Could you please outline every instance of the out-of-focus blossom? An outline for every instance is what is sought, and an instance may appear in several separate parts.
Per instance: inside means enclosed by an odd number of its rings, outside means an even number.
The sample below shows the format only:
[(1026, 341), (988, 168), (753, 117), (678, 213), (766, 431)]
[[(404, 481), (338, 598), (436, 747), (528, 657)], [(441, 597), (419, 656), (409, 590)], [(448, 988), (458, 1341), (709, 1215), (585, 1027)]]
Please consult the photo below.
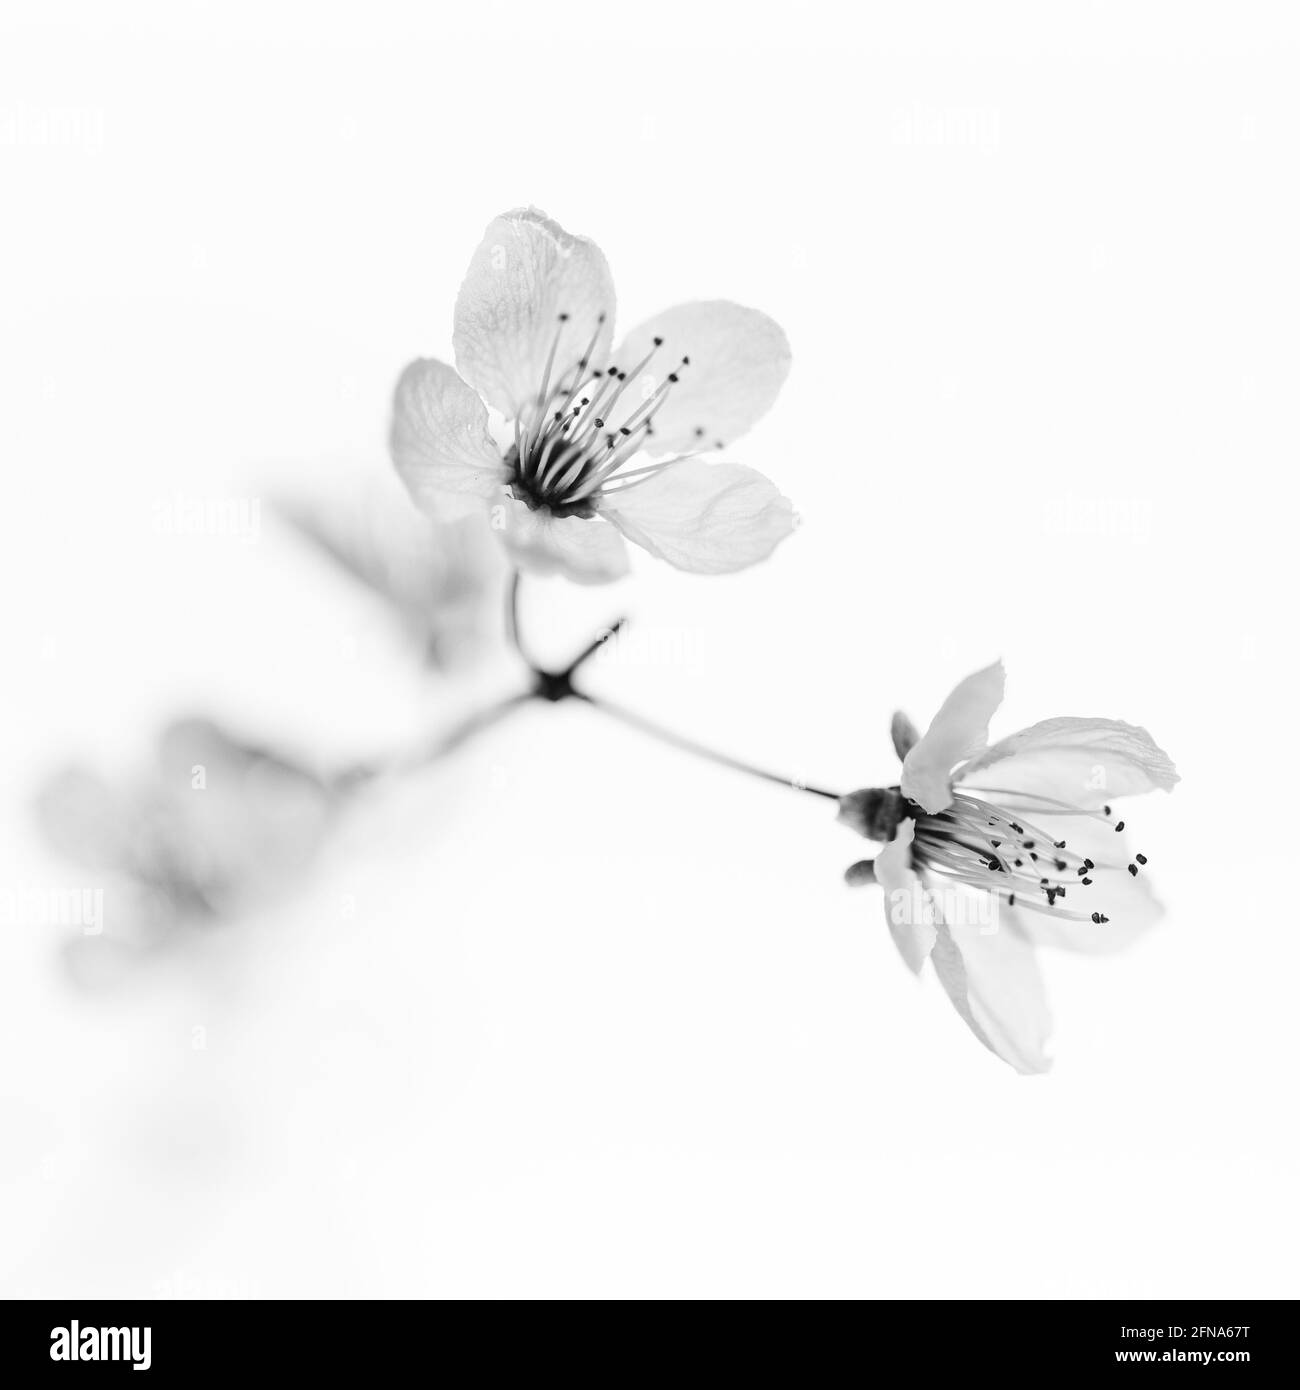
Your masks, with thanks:
[[(792, 506), (764, 476), (738, 463), (704, 461), (748, 430), (772, 405), (789, 369), (789, 347), (782, 329), (763, 313), (724, 300), (681, 304), (640, 324), (612, 351), (616, 294), (605, 257), (592, 241), (571, 235), (537, 210), (526, 208), (494, 219), (474, 256), (456, 302), (454, 340), (457, 369), (432, 359), (412, 362), (397, 385), (391, 436), (392, 459), (418, 506), (438, 517), (488, 509), (517, 565), (590, 583), (616, 579), (629, 568), (624, 536), (677, 568), (704, 574), (737, 571), (766, 558), (795, 525)], [(506, 423), (497, 440), (490, 429), (489, 406)]]
[[(168, 939), (178, 928), (219, 922), (271, 899), (309, 866), (335, 811), (336, 797), (316, 774), (274, 752), (245, 743), (207, 719), (189, 719), (170, 724), (158, 740), (152, 765), (130, 781), (112, 782), (86, 767), (71, 766), (49, 778), (34, 801), (37, 820), (52, 847), (104, 885), (102, 940), (107, 949), (147, 950)], [(94, 948), (100, 938), (87, 938), (83, 944)]]
[(357, 488), (345, 496), (292, 496), (279, 498), (276, 509), (299, 532), (346, 573), (384, 601), (423, 660), (436, 669), (448, 672), (463, 668), (481, 654), (491, 632), (499, 632), (501, 591), (506, 565), (482, 515), (442, 522), (415, 511), (388, 475), (381, 484)]
[(1110, 952), (1128, 944), (1161, 914), (1146, 879), (1147, 857), (1129, 848), (1115, 800), (1157, 788), (1169, 791), (1179, 779), (1173, 764), (1143, 728), (1104, 718), (1049, 718), (988, 746), (988, 723), (1003, 698), (1004, 670), (1000, 661), (960, 682), (921, 738), (901, 713), (893, 718), (893, 742), (904, 765), (898, 786), (858, 791), (841, 798), (840, 820), (885, 847), (873, 861), (852, 866), (848, 881), (880, 883), (891, 934), (908, 966), (917, 973), (928, 958), (959, 1014), (983, 1043), (1022, 1073), (1046, 1071), (1050, 1018), (1033, 948), (1041, 944), (1088, 952)]

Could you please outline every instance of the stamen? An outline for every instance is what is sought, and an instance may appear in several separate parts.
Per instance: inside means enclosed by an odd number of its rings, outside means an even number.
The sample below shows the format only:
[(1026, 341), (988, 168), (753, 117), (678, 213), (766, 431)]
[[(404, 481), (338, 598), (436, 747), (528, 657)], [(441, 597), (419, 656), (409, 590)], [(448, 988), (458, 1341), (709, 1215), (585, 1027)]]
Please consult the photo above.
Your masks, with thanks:
[[(1093, 887), (1094, 860), (1071, 851), (1067, 839), (1050, 838), (1024, 816), (970, 794), (971, 788), (955, 790), (952, 804), (941, 813), (917, 816), (913, 845), (914, 861), (919, 871), (932, 870), (969, 888), (994, 894), (1021, 907), (1072, 920), (1105, 923), (1105, 914), (1070, 910), (1063, 905), (1071, 886)], [(1036, 815), (1053, 814), (1104, 817), (1039, 794), (1008, 792), (1002, 793), (1045, 803)], [(1135, 877), (1145, 857), (1138, 856), (1126, 868)], [(1102, 866), (1118, 869), (1120, 864)]]
[(516, 476), (516, 495), (534, 508), (542, 507), (561, 515), (590, 515), (600, 495), (618, 495), (693, 454), (659, 461), (625, 473), (621, 471), (653, 434), (653, 421), (690, 359), (686, 357), (621, 423), (614, 424), (617, 407), (630, 381), (640, 380), (665, 340), (654, 337), (651, 348), (629, 372), (612, 363), (604, 369), (588, 370), (606, 318), (601, 313), (588, 346), (575, 365), (556, 376), (556, 365), (568, 315), (561, 313), (530, 420), (516, 420), (513, 462)]

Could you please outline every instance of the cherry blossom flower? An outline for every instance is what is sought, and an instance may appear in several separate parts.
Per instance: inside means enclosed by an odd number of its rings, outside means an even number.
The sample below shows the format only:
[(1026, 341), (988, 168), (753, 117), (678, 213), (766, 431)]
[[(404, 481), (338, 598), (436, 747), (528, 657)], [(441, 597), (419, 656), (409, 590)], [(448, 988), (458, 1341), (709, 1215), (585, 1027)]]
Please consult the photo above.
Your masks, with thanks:
[(1004, 672), (1000, 661), (964, 679), (948, 697), (922, 738), (902, 714), (894, 717), (892, 736), (903, 767), (898, 786), (853, 792), (841, 799), (840, 820), (884, 847), (873, 861), (852, 867), (849, 882), (876, 882), (884, 889), (888, 928), (907, 965), (918, 974), (928, 958), (957, 1011), (982, 1043), (1022, 1073), (1042, 1072), (1051, 1065), (1044, 1051), (1051, 1024), (1034, 948), (1043, 945), (1087, 952), (1109, 952), (1127, 945), (1159, 916), (1161, 909), (1147, 888), (1147, 856), (1129, 849), (1116, 800), (1156, 788), (1171, 790), (1179, 778), (1169, 758), (1142, 728), (1109, 719), (1055, 717), (988, 745), (988, 725), (1003, 696)]
[(38, 792), (34, 810), (51, 848), (93, 874), (104, 887), (103, 935), (75, 943), (76, 947), (134, 955), (162, 945), (180, 926), (210, 924), (258, 906), (287, 884), (313, 859), (336, 808), (334, 793), (316, 774), (276, 753), (246, 744), (206, 718), (176, 720), (159, 735), (151, 764), (135, 779), (113, 782), (88, 767), (73, 765), (53, 775)]
[(629, 568), (624, 537), (681, 570), (711, 574), (738, 571), (765, 559), (796, 525), (792, 506), (763, 475), (739, 463), (705, 461), (751, 427), (773, 405), (791, 360), (785, 334), (769, 317), (727, 301), (684, 303), (638, 325), (613, 352), (615, 297), (609, 266), (595, 243), (570, 234), (537, 210), (524, 208), (494, 219), (475, 253), (456, 302), (453, 342), (457, 368), (429, 358), (408, 365), (396, 388), (390, 445), (396, 468), (418, 506), (438, 517), (486, 507), (516, 565), (592, 584), (616, 579)]

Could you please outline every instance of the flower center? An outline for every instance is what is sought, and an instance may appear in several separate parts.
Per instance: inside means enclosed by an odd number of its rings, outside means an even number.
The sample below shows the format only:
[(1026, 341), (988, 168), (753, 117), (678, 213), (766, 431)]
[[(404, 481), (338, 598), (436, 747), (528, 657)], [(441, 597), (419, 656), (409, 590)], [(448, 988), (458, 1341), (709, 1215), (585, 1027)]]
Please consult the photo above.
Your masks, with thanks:
[[(1009, 811), (966, 790), (954, 790), (953, 805), (933, 816), (917, 811), (912, 860), (917, 867), (931, 869), (969, 887), (997, 894), (1011, 906), (1020, 906), (1076, 920), (1090, 920), (1099, 925), (1109, 920), (1103, 913), (1087, 910), (1087, 890), (1094, 884), (1093, 870), (1125, 867), (1117, 861), (1100, 865), (1071, 849), (1066, 839), (1057, 840), (1016, 811)], [(1108, 805), (1099, 813), (1027, 792), (1004, 792), (1018, 799), (1034, 803), (1034, 817), (1064, 816), (1085, 817), (1109, 824), (1112, 813)], [(1082, 910), (1057, 906), (1072, 892), (1082, 889)], [(1138, 853), (1126, 868), (1135, 877), (1148, 859)], [(1117, 822), (1113, 829), (1123, 831), (1124, 821)], [(998, 794), (994, 788), (983, 794)]]
[(625, 399), (628, 383), (640, 380), (665, 343), (656, 337), (649, 353), (628, 371), (615, 365), (593, 370), (591, 363), (606, 315), (601, 314), (589, 345), (571, 369), (555, 374), (555, 364), (570, 317), (561, 312), (536, 400), (515, 422), (515, 441), (505, 460), (511, 471), (511, 493), (533, 510), (544, 509), (557, 516), (592, 517), (599, 498), (615, 496), (646, 481), (687, 456), (681, 455), (631, 470), (623, 468), (653, 434), (653, 420), (690, 361), (685, 355), (638, 406)]

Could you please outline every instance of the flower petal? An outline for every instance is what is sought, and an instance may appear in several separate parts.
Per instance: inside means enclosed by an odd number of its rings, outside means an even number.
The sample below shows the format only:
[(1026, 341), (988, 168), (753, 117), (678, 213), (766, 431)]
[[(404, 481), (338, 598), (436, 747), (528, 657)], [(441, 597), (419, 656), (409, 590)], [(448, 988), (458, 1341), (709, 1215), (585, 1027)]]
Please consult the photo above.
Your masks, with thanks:
[(1032, 947), (1023, 937), (1001, 925), (991, 933), (975, 924), (948, 924), (940, 920), (931, 958), (940, 981), (960, 1016), (984, 1045), (1022, 1074), (1047, 1072), (1051, 1064), (1044, 1048), (1052, 1027), (1045, 992)]
[(1144, 728), (1108, 719), (1063, 717), (1043, 721), (995, 743), (960, 770), (959, 778), (1018, 791), (1035, 792), (1087, 809), (1099, 807), (1112, 799), (1160, 788), (1169, 791), (1180, 780), (1172, 762)]
[(523, 503), (510, 498), (504, 504), (505, 525), (504, 538), (507, 549), (518, 565), (540, 574), (561, 574), (578, 583), (589, 584), (609, 582), (625, 575), (629, 569), (626, 545), (617, 530), (599, 517), (585, 519), (577, 517), (557, 518), (542, 509), (532, 511)]
[(456, 303), (453, 343), (459, 372), (496, 408), (511, 420), (536, 401), (553, 347), (557, 351), (550, 375), (551, 386), (570, 374), (595, 336), (594, 364), (603, 365), (608, 359), (614, 324), (615, 296), (611, 274), (604, 255), (592, 241), (571, 235), (536, 209), (515, 210), (493, 219), (472, 259)]
[(708, 464), (693, 458), (670, 464), (646, 480), (599, 498), (598, 507), (628, 538), (679, 569), (695, 573), (718, 574), (739, 571), (766, 558), (796, 526), (792, 505), (763, 475), (743, 465), (731, 463)]
[[(639, 377), (629, 378), (621, 400), (637, 410), (674, 371), (678, 376), (654, 414), (654, 432), (646, 447), (664, 453), (718, 448), (739, 438), (772, 406), (790, 369), (790, 347), (782, 328), (762, 312), (723, 300), (680, 304), (640, 324), (627, 335), (613, 359), (628, 374), (652, 351), (656, 337), (664, 341)], [(619, 423), (628, 416), (625, 410), (614, 422)]]
[(933, 909), (919, 877), (912, 868), (911, 847), (914, 836), (914, 821), (907, 820), (900, 823), (895, 838), (886, 845), (874, 861), (876, 880), (883, 889), (886, 920), (893, 940), (908, 967), (917, 974), (936, 943), (936, 931)]
[(988, 722), (1003, 698), (1005, 674), (1002, 662), (998, 661), (964, 679), (949, 695), (924, 736), (913, 746), (904, 759), (901, 781), (902, 793), (932, 814), (946, 809), (952, 802), (951, 775), (953, 767), (982, 748), (987, 741)]
[(450, 366), (430, 358), (413, 361), (403, 372), (396, 388), (389, 446), (398, 473), (421, 510), (444, 518), (469, 512), (496, 493), (507, 474), (504, 463), (489, 434), (487, 412), (481, 400)]
[(904, 760), (920, 738), (918, 732), (907, 715), (901, 711), (896, 711), (892, 717), (891, 724), (891, 739), (896, 754), (900, 761)]

